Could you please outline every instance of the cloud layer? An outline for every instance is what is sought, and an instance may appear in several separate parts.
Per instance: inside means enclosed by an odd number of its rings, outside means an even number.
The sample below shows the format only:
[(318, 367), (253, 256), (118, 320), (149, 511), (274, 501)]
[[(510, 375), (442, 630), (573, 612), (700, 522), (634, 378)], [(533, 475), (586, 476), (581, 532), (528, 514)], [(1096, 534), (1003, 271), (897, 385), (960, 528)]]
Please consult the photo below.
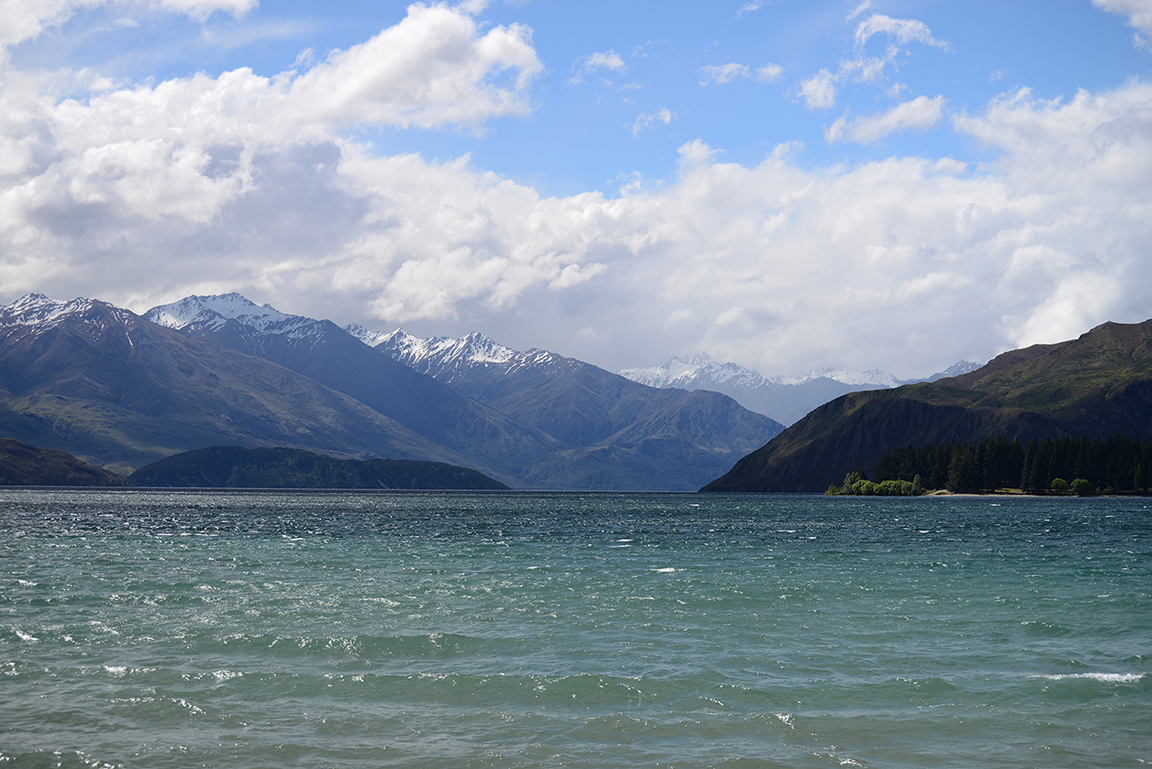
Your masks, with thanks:
[[(0, 82), (0, 279), (6, 302), (29, 290), (104, 298), (139, 310), (192, 293), (240, 291), (280, 309), (383, 329), (454, 322), (514, 345), (539, 344), (610, 367), (651, 364), (667, 353), (700, 350), (772, 373), (800, 374), (822, 366), (884, 368), (904, 376), (930, 373), (963, 358), (985, 358), (1006, 347), (1069, 338), (1106, 319), (1139, 320), (1149, 315), (1147, 289), (1152, 281), (1152, 86), (1136, 81), (1114, 90), (1043, 101), (1024, 89), (1003, 95), (975, 114), (946, 115), (944, 97), (917, 97), (871, 116), (839, 119), (827, 132), (829, 142), (875, 142), (897, 131), (949, 127), (985, 147), (987, 163), (974, 166), (948, 158), (895, 157), (826, 168), (805, 168), (786, 143), (751, 165), (724, 161), (723, 148), (685, 141), (674, 174), (661, 185), (633, 185), (615, 198), (596, 191), (556, 198), (473, 165), (468, 157), (435, 161), (413, 154), (382, 156), (351, 136), (362, 125), (482, 131), (490, 120), (531, 110), (533, 84), (543, 68), (526, 27), (482, 25), (465, 8), (414, 5), (401, 22), (306, 69), (266, 79), (246, 69), (119, 87), (83, 72), (29, 73), (4, 65)], [(859, 23), (857, 37), (937, 44), (928, 29), (873, 15)], [(243, 12), (245, 4), (220, 2), (182, 7), (186, 13)], [(666, 109), (639, 114), (633, 135), (675, 117)], [(61, 3), (22, 23), (28, 31), (77, 7)], [(755, 73), (730, 64), (707, 73), (711, 83)], [(826, 72), (830, 92), (803, 94), (815, 106), (834, 101), (834, 75)], [(612, 52), (584, 62), (590, 69), (623, 67)]]

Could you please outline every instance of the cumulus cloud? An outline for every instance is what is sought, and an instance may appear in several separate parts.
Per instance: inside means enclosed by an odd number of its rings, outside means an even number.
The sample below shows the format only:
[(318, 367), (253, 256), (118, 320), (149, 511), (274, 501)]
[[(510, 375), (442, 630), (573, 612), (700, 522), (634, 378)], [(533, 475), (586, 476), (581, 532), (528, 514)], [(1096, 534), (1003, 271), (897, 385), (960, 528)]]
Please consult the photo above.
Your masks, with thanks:
[[(951, 49), (949, 44), (934, 37), (929, 29), (924, 23), (914, 19), (898, 19), (874, 13), (856, 25), (854, 56), (842, 59), (835, 73), (825, 68), (802, 82), (799, 93), (809, 109), (827, 109), (834, 106), (839, 85), (850, 81), (878, 84), (886, 78), (886, 71), (907, 49), (908, 44), (914, 42), (947, 50)], [(868, 55), (866, 47), (870, 40), (879, 34), (888, 40), (881, 55)], [(871, 3), (867, 0), (858, 6), (846, 19), (850, 21), (873, 8)], [(897, 84), (888, 90), (898, 94), (904, 86)]]
[(943, 116), (945, 101), (943, 95), (930, 99), (925, 96), (920, 97), (897, 105), (883, 113), (874, 116), (857, 118), (850, 121), (844, 116), (839, 119), (824, 133), (828, 143), (851, 142), (866, 144), (876, 142), (892, 134), (907, 130), (928, 130), (938, 125)]
[(809, 109), (827, 109), (835, 105), (837, 92), (836, 83), (836, 77), (826, 69), (822, 69), (818, 73), (803, 81), (799, 92)]

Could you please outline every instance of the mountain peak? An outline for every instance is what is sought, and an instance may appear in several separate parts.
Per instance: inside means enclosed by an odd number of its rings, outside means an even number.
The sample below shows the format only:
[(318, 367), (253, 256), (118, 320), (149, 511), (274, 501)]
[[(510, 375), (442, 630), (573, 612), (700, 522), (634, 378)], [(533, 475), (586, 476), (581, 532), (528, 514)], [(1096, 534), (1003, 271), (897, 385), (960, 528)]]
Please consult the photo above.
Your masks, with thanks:
[(0, 309), (4, 324), (16, 326), (30, 326), (46, 328), (53, 326), (65, 319), (76, 314), (88, 312), (98, 306), (105, 308), (122, 321), (127, 320), (133, 313), (102, 302), (82, 297), (67, 301), (56, 300), (36, 292), (31, 292), (7, 307)]
[(214, 328), (222, 325), (229, 320), (235, 320), (246, 326), (253, 326), (262, 331), (268, 330), (269, 326), (298, 318), (280, 312), (268, 304), (260, 306), (238, 293), (233, 292), (227, 294), (202, 296), (196, 295), (186, 297), (176, 302), (151, 308), (145, 316), (150, 321), (174, 329), (180, 329), (193, 324), (203, 325)]

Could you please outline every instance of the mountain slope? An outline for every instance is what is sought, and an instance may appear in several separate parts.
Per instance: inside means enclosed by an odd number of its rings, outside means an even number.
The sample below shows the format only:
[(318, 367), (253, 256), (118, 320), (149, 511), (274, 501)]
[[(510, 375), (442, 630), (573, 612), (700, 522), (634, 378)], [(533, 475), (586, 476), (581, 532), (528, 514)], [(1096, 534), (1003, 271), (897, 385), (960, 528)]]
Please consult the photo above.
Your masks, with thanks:
[(128, 482), (122, 477), (79, 460), (66, 452), (41, 448), (8, 438), (0, 438), (0, 485), (88, 486), (127, 486)]
[(734, 460), (779, 433), (783, 425), (747, 410), (727, 396), (713, 392), (650, 388), (591, 365), (543, 350), (513, 351), (477, 333), (460, 339), (420, 339), (400, 331), (378, 336), (354, 327), (353, 331), (399, 361), (432, 376), (472, 398), (550, 435), (565, 447), (552, 457), (543, 457), (528, 475), (529, 482), (561, 488), (665, 489), (686, 490), (731, 466)]
[(541, 455), (561, 448), (554, 439), (470, 398), (378, 352), (329, 321), (284, 314), (266, 305), (262, 307), (237, 294), (218, 296), (195, 296), (149, 310), (143, 317), (189, 336), (213, 340), (234, 350), (273, 362), (338, 392), (344, 393), (432, 442), (456, 453), (462, 460), (458, 462), (509, 481), (523, 477)]
[(889, 390), (849, 394), (824, 405), (757, 451), (742, 459), (727, 474), (704, 487), (705, 491), (822, 491), (856, 468), (871, 468), (879, 457), (898, 448), (973, 441), (1001, 436), (1021, 440), (1065, 435), (1105, 438), (1117, 433), (1152, 439), (1152, 322), (1136, 324), (1104, 323), (1075, 340), (1051, 345), (1038, 345), (1002, 354), (981, 369), (956, 377)]
[(432, 442), (348, 396), (333, 391), (287, 369), (208, 341), (163, 328), (106, 303), (84, 299), (61, 303), (33, 293), (0, 311), (0, 433), (42, 446), (69, 451), (87, 462), (125, 473), (170, 454), (214, 444), (287, 445), (347, 455), (362, 453), (464, 464), (462, 456)]

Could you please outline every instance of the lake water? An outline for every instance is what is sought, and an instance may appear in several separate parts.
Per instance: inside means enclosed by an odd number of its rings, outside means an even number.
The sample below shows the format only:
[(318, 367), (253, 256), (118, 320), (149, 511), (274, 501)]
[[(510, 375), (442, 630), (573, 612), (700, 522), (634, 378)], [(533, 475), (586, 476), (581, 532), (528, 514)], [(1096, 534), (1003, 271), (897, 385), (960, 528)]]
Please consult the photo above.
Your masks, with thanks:
[(1152, 503), (1146, 499), (908, 499), (628, 494), (241, 492), (0, 490), (0, 765), (19, 767), (677, 767), (1140, 767), (1152, 762)]

